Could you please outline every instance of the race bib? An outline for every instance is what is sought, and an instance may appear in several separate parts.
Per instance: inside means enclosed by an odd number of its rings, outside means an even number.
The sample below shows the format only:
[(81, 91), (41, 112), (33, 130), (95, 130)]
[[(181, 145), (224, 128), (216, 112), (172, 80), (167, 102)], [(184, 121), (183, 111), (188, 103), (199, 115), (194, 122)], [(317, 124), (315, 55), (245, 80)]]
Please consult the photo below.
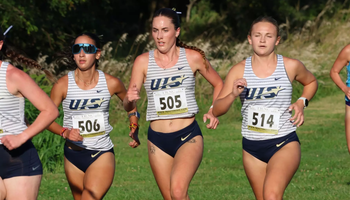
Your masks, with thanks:
[(2, 127), (1, 119), (1, 115), (0, 118), (0, 135), (4, 133), (4, 131)]
[(72, 116), (73, 126), (74, 129), (79, 129), (80, 131), (80, 135), (83, 137), (93, 137), (105, 134), (105, 126), (103, 113), (93, 113), (95, 114), (76, 115)]
[(247, 127), (249, 131), (250, 130), (262, 133), (274, 134), (278, 134), (279, 125), (280, 113), (278, 109), (274, 108), (268, 108), (260, 106), (250, 106), (248, 112), (248, 123)]
[(188, 112), (187, 102), (186, 97), (185, 88), (181, 88), (177, 89), (172, 89), (164, 91), (158, 91), (153, 93), (156, 111), (158, 116), (161, 115), (170, 115), (184, 113)]

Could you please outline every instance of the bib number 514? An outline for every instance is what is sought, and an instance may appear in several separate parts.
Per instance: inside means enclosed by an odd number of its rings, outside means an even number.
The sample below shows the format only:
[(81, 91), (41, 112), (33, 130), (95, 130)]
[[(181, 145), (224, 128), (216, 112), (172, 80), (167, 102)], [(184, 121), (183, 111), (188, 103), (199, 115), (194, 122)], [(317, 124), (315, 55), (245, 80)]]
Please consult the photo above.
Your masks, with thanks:
[(248, 121), (247, 126), (248, 130), (249, 130), (262, 133), (274, 134), (278, 134), (278, 130), (279, 124), (280, 114), (278, 110), (278, 109), (273, 108), (269, 108), (258, 106), (253, 106), (249, 108), (248, 113)]
[[(265, 124), (264, 123), (268, 124), (270, 128), (272, 127), (274, 123), (273, 119), (273, 115), (269, 115), (266, 122), (265, 121), (265, 114), (261, 114), (260, 119), (261, 119), (260, 122), (261, 123), (260, 126), (263, 127), (264, 127)], [(258, 126), (259, 118), (259, 113), (255, 112), (253, 112), (253, 120), (252, 125), (256, 126), (257, 124)]]

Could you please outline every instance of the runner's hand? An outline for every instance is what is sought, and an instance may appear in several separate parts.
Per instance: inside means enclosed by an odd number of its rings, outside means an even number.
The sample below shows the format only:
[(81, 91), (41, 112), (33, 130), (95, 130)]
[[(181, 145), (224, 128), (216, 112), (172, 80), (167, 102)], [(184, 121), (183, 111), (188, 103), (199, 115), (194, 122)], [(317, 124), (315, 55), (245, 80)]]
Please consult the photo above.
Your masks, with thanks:
[(208, 124), (205, 126), (209, 129), (216, 129), (219, 123), (219, 122), (218, 118), (213, 115), (212, 113), (212, 109), (213, 108), (209, 109), (208, 113), (204, 114), (203, 118), (204, 124), (207, 120), (208, 118), (209, 120), (209, 124)]
[(350, 99), (350, 87), (347, 87), (345, 91), (344, 92), (348, 99)]
[(27, 141), (27, 139), (23, 136), (25, 135), (20, 134), (18, 135), (9, 135), (3, 136), (0, 140), (3, 145), (9, 150), (11, 150), (15, 149), (19, 147)]
[(297, 127), (303, 125), (304, 121), (304, 106), (303, 102), (298, 100), (298, 101), (293, 104), (289, 107), (289, 109), (290, 113), (293, 109), (294, 111), (294, 116), (289, 120), (293, 122), (293, 125), (297, 125)]
[(128, 102), (132, 102), (134, 101), (136, 102), (139, 98), (140, 100), (140, 94), (139, 96), (140, 91), (137, 88), (135, 83), (127, 92), (127, 94), (126, 94)]
[(232, 95), (233, 93), (234, 97), (238, 97), (243, 91), (246, 86), (247, 88), (247, 84), (246, 79), (242, 78), (235, 80), (233, 84)]
[(83, 137), (80, 134), (80, 130), (78, 129), (66, 129), (63, 134), (63, 137), (72, 141), (83, 141)]
[(137, 127), (136, 129), (134, 128), (131, 129), (129, 135), (129, 136), (134, 140), (130, 142), (129, 145), (130, 147), (135, 148), (139, 146), (140, 144), (139, 137), (138, 139), (138, 134), (139, 128)]

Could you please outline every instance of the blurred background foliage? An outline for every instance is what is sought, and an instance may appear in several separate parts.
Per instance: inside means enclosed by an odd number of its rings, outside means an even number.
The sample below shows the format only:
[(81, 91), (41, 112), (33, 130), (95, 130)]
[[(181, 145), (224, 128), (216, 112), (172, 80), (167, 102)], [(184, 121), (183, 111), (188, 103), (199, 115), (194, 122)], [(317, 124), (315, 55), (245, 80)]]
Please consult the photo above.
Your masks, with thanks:
[[(158, 9), (164, 7), (174, 8), (181, 13), (181, 40), (191, 45), (195, 45), (204, 51), (211, 64), (223, 79), (232, 65), (246, 58), (252, 54), (252, 50), (246, 39), (247, 34), (254, 19), (262, 15), (272, 16), (279, 22), (282, 41), (276, 48), (276, 52), (283, 55), (301, 60), (305, 65), (318, 79), (319, 87), (315, 100), (337, 93), (338, 89), (329, 78), (329, 70), (341, 48), (350, 42), (350, 37), (348, 33), (350, 25), (349, 17), (350, 9), (350, 2), (346, 0), (209, 0), (104, 0), (97, 1), (73, 0), (0, 0), (0, 25), (4, 32), (10, 25), (14, 26), (7, 36), (7, 43), (21, 53), (37, 61), (41, 66), (50, 71), (58, 78), (66, 74), (68, 69), (59, 67), (55, 61), (57, 57), (57, 53), (69, 47), (75, 36), (85, 32), (93, 32), (100, 36), (103, 45), (102, 52), (102, 57), (99, 62), (99, 69), (121, 79), (127, 88), (129, 83), (132, 63), (137, 56), (155, 47), (150, 34), (152, 15)], [(64, 139), (46, 130), (32, 140), (36, 146), (45, 171), (54, 171), (62, 169)], [(198, 74), (196, 78), (196, 98), (202, 113), (197, 116), (202, 117), (211, 104), (212, 88), (208, 82)], [(128, 120), (121, 102), (117, 97), (112, 97), (110, 109), (110, 122), (118, 134), (122, 134), (120, 127), (127, 129)], [(52, 84), (40, 70), (22, 67), (48, 95), (51, 90)], [(40, 112), (27, 100), (25, 114), (31, 124)], [(141, 114), (146, 112), (147, 99), (145, 92), (142, 87), (138, 108)], [(294, 84), (293, 101), (297, 98), (302, 91), (300, 84)], [(237, 120), (241, 118), (239, 112), (231, 112), (228, 120)], [(148, 127), (148, 123), (142, 114), (139, 122), (142, 127)], [(63, 111), (60, 106), (60, 116), (55, 121), (62, 125)], [(238, 111), (241, 105), (239, 101), (234, 101), (233, 110)], [(145, 138), (147, 128), (143, 128), (141, 133)], [(342, 72), (341, 76), (346, 78), (346, 73)], [(19, 67), (18, 63), (13, 64)]]
[[(325, 18), (329, 18), (342, 9), (350, 7), (348, 0), (228, 0), (104, 0), (97, 1), (74, 0), (1, 0), (0, 5), (0, 25), (4, 30), (11, 25), (15, 25), (9, 34), (9, 43), (21, 50), (31, 58), (36, 59), (40, 52), (48, 56), (49, 61), (53, 59), (56, 52), (60, 51), (69, 44), (75, 36), (83, 32), (88, 31), (100, 35), (103, 41), (117, 43), (123, 34), (127, 34), (127, 44), (120, 48), (114, 57), (122, 59), (130, 54), (129, 50), (138, 35), (149, 32), (153, 13), (158, 9), (164, 7), (175, 8), (181, 12), (182, 28), (181, 39), (188, 42), (198, 39), (209, 40), (214, 44), (220, 44), (224, 41), (240, 41), (245, 40), (251, 22), (260, 15), (266, 15), (274, 17), (282, 25), (284, 39), (288, 39), (290, 33), (301, 31), (306, 26), (313, 29), (320, 25), (320, 21)], [(137, 55), (143, 52), (145, 48), (138, 48)]]

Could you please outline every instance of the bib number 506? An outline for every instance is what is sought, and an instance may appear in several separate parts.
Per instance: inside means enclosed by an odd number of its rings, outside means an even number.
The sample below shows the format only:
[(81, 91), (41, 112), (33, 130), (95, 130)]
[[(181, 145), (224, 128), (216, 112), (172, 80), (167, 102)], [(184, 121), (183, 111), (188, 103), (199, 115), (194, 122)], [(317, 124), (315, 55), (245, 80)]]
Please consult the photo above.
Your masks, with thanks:
[(100, 130), (100, 125), (97, 121), (97, 119), (95, 119), (93, 124), (91, 120), (82, 121), (78, 121), (78, 125), (80, 130), (83, 132), (91, 132), (92, 130), (96, 132)]

